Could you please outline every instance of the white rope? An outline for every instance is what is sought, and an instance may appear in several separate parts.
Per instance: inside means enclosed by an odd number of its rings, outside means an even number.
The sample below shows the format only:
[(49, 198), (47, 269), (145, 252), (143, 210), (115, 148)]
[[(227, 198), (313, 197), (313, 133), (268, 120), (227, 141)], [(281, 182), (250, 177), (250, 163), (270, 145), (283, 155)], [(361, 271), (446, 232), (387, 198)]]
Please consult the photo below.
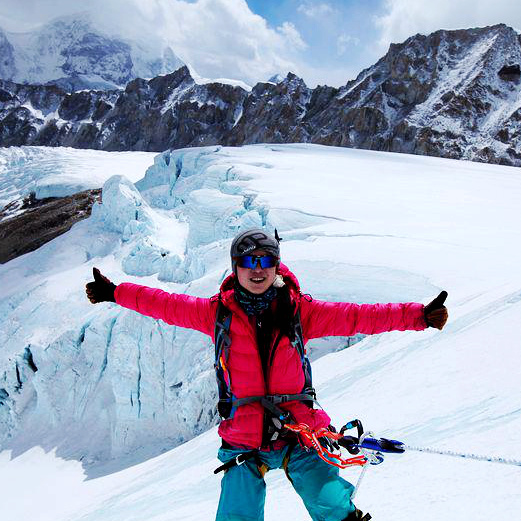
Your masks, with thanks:
[(354, 499), (358, 491), (363, 478), (368, 469), (369, 465), (367, 462), (362, 468), (362, 470), (357, 482), (357, 483), (352, 494), (351, 495), (351, 499)]
[[(360, 452), (365, 456), (367, 461), (363, 467), (354, 490), (351, 495), (351, 499), (354, 499), (360, 487), (363, 478), (367, 470), (371, 463), (376, 461), (375, 455), (374, 455), (373, 451), (367, 450), (360, 447)], [(359, 443), (360, 445), (367, 436), (372, 437), (375, 435), (371, 432), (366, 432), (360, 437)]]
[[(433, 454), (443, 455), (488, 462), (499, 463), (521, 467), (521, 460), (511, 458), (507, 458), (492, 456), (479, 455), (471, 453), (463, 453), (447, 450), (442, 450), (425, 447), (412, 446), (403, 444), (403, 448), (407, 450), (422, 452)], [(363, 467), (353, 492), (350, 498), (354, 499), (360, 487), (362, 480), (366, 473), (371, 461), (373, 461), (375, 457), (374, 453), (370, 450), (364, 450), (362, 447), (360, 450), (366, 457), (368, 461)], [(370, 431), (362, 435), (359, 443), (361, 444), (364, 438), (374, 436)]]
[(416, 451), (449, 456), (476, 460), (481, 461), (485, 461), (505, 464), (517, 466), (521, 466), (521, 460), (504, 458), (500, 457), (480, 455), (468, 453), (459, 453), (454, 451), (446, 450), (441, 450), (424, 447), (413, 446), (407, 445), (402, 446), (407, 450)]

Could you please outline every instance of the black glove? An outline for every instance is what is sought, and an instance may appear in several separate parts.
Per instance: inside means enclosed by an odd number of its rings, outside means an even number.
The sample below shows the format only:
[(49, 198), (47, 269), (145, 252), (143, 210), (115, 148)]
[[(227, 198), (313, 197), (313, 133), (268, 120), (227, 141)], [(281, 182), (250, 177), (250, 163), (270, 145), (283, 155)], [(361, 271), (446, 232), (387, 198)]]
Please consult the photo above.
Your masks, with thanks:
[(96, 268), (93, 268), (94, 281), (86, 284), (86, 293), (89, 300), (93, 304), (107, 301), (111, 302), (115, 302), (115, 298), (114, 294), (116, 286)]
[(442, 329), (447, 321), (448, 317), (448, 313), (447, 308), (443, 305), (448, 295), (447, 291), (442, 291), (436, 298), (424, 307), (424, 315), (427, 326), (436, 328), (440, 330)]

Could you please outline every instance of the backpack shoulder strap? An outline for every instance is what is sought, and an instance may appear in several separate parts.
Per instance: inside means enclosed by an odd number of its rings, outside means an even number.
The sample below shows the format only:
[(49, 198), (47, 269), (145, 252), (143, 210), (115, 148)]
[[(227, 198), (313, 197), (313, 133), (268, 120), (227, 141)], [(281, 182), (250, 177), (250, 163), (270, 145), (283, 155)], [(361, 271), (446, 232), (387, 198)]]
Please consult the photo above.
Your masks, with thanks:
[(306, 354), (304, 344), (302, 327), (301, 320), (300, 311), (298, 308), (294, 316), (293, 326), (294, 330), (295, 338), (293, 341), (293, 345), (297, 350), (300, 356), (301, 360), (303, 360)]
[[(306, 354), (301, 319), (300, 310), (297, 308), (294, 318), (293, 324), (294, 332), (294, 339), (292, 344), (298, 352), (301, 360), (305, 381), (303, 392), (312, 395), (316, 400), (316, 393), (312, 383), (312, 371), (310, 362)], [(308, 406), (312, 406), (312, 402), (308, 402)]]
[(230, 310), (224, 305), (219, 298), (218, 302), (216, 314), (214, 334), (215, 354), (215, 365), (219, 365), (219, 360), (224, 349), (225, 360), (227, 359), (231, 341), (229, 336), (232, 314)]
[(232, 313), (219, 298), (216, 315), (214, 335), (215, 353), (215, 359), (214, 366), (217, 380), (219, 401), (217, 407), (220, 416), (224, 419), (229, 418), (234, 412), (232, 403), (234, 398), (231, 389), (231, 378), (227, 368), (227, 364), (231, 342), (229, 333), (232, 317)]

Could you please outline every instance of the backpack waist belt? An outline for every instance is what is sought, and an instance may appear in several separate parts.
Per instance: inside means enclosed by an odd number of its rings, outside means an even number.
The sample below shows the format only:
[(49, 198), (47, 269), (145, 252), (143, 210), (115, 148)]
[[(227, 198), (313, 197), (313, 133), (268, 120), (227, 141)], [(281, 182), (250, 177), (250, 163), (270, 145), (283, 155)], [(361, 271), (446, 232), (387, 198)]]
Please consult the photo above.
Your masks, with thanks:
[(274, 395), (254, 396), (236, 399), (221, 399), (220, 402), (231, 403), (233, 408), (249, 404), (258, 402), (265, 408), (277, 416), (286, 416), (287, 412), (281, 409), (276, 405), (293, 401), (315, 401), (316, 397), (315, 393), (311, 389), (309, 393), (287, 394)]

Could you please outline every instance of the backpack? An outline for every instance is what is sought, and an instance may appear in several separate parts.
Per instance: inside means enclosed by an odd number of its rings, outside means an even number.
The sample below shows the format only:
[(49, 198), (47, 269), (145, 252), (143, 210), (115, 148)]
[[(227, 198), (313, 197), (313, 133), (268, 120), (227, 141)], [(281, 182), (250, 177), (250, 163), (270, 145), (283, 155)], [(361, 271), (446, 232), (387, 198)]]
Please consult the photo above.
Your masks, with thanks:
[(289, 417), (289, 413), (281, 409), (276, 405), (290, 401), (302, 401), (311, 407), (316, 400), (316, 394), (312, 384), (312, 375), (310, 362), (305, 352), (300, 314), (298, 309), (293, 321), (294, 337), (292, 344), (299, 354), (305, 378), (305, 383), (302, 392), (298, 394), (254, 396), (237, 399), (232, 393), (230, 376), (227, 367), (227, 363), (231, 341), (229, 334), (232, 317), (232, 313), (219, 299), (215, 324), (215, 367), (219, 398), (217, 408), (221, 419), (232, 419), (238, 406), (258, 402), (273, 415), (273, 419), (277, 424), (277, 419), (284, 423)]

